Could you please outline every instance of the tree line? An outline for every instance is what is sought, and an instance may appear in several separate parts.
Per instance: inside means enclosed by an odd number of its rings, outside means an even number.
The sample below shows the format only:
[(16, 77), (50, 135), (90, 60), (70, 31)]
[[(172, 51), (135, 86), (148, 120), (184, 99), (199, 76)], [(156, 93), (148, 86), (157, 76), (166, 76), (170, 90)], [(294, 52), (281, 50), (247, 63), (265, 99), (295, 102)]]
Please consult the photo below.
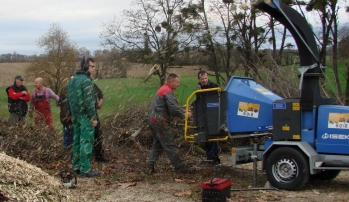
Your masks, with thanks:
[[(134, 0), (130, 9), (123, 12), (122, 19), (116, 17), (103, 25), (101, 35), (101, 42), (105, 49), (95, 51), (92, 55), (87, 49), (77, 47), (74, 42), (70, 41), (68, 34), (60, 28), (59, 24), (53, 24), (47, 32), (37, 42), (38, 46), (45, 49), (45, 54), (30, 58), (31, 65), (26, 74), (31, 77), (40, 74), (51, 88), (57, 92), (63, 86), (78, 67), (81, 58), (93, 56), (96, 61), (97, 73), (96, 78), (125, 77), (129, 62), (156, 65), (160, 84), (164, 84), (168, 68), (177, 65), (204, 65), (210, 70), (214, 72), (214, 80), (223, 87), (238, 71), (244, 75), (253, 78), (271, 90), (284, 97), (297, 97), (299, 93), (298, 86), (299, 82), (298, 73), (294, 70), (298, 63), (298, 54), (294, 45), (290, 41), (290, 34), (287, 29), (267, 14), (260, 11), (253, 6), (253, 2), (246, 0)], [(297, 9), (305, 16), (310, 16), (319, 22), (319, 29), (313, 28), (318, 44), (320, 62), (322, 66), (330, 66), (334, 77), (335, 87), (333, 91), (339, 102), (347, 104), (349, 95), (349, 66), (347, 62), (349, 37), (349, 32), (346, 26), (339, 28), (338, 13), (342, 8), (349, 12), (347, 1), (335, 0), (331, 1), (321, 0), (302, 1), (284, 0), (283, 2)], [(340, 81), (339, 63), (347, 65), (346, 85), (342, 85)], [(326, 89), (327, 81), (323, 80), (322, 93), (330, 97)]]
[[(135, 50), (139, 52), (134, 59), (141, 62), (149, 62), (158, 66), (157, 74), (161, 84), (165, 81), (167, 69), (176, 63), (180, 57), (191, 61), (196, 60), (206, 60), (205, 64), (214, 72), (215, 79), (218, 84), (225, 85), (237, 71), (243, 71), (244, 76), (252, 77), (259, 82), (267, 85), (270, 89), (285, 97), (297, 97), (299, 93), (297, 73), (290, 75), (291, 70), (290, 66), (298, 66), (297, 55), (293, 55), (294, 45), (288, 42), (291, 35), (284, 26), (267, 14), (253, 7), (254, 1), (243, 0), (133, 0), (132, 9), (123, 12), (123, 19), (116, 18), (105, 25), (101, 36), (104, 45), (113, 47), (119, 50)], [(296, 9), (305, 16), (310, 16), (318, 22), (319, 32), (314, 27), (314, 33), (318, 41), (319, 57), (320, 65), (325, 66), (330, 65), (334, 76), (336, 96), (339, 102), (347, 103), (349, 94), (343, 94), (341, 83), (339, 79), (338, 62), (347, 60), (344, 55), (345, 40), (348, 36), (344, 29), (339, 29), (338, 12), (344, 9), (348, 12), (348, 2), (339, 0), (315, 0), (305, 1), (283, 0), (284, 3)], [(326, 81), (323, 80), (322, 93), (326, 95)], [(343, 54), (337, 50), (342, 45)], [(349, 86), (349, 80), (347, 75), (347, 82), (346, 86)], [(345, 87), (345, 92), (349, 92), (349, 88)], [(331, 60), (327, 59), (330, 54)]]

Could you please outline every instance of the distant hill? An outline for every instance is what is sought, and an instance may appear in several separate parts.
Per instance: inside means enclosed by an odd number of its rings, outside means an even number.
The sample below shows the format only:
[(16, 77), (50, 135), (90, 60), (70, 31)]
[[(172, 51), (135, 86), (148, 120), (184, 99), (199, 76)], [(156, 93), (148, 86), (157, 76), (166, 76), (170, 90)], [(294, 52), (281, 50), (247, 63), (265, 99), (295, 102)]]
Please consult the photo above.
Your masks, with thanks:
[[(8, 86), (12, 84), (16, 75), (23, 75), (25, 80), (24, 85), (34, 85), (34, 80), (28, 80), (26, 79), (26, 75), (24, 73), (25, 69), (29, 67), (30, 63), (29, 62), (25, 63), (0, 63), (0, 86)], [(130, 65), (127, 69), (127, 77), (145, 77), (149, 76), (149, 72), (153, 65), (148, 64), (148, 65), (139, 64), (135, 63), (131, 63), (128, 65)], [(168, 69), (168, 73), (177, 73), (180, 75), (195, 74), (202, 68), (206, 70), (208, 70), (204, 68), (199, 66), (185, 66), (181, 67), (177, 66), (176, 67)], [(192, 78), (196, 78), (196, 75), (195, 77)]]

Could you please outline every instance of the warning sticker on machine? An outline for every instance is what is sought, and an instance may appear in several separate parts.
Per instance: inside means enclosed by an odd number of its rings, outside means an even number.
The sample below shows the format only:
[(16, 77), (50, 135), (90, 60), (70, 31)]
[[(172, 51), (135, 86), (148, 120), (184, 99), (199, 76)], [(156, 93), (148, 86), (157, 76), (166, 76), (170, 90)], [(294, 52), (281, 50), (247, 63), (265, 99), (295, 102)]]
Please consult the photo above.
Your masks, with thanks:
[(237, 115), (242, 116), (244, 116), (254, 118), (258, 118), (260, 109), (260, 105), (258, 104), (243, 102), (239, 102)]
[(273, 95), (273, 93), (265, 89), (261, 88), (255, 88), (256, 90), (266, 95)]
[(328, 128), (345, 129), (349, 129), (349, 113), (329, 113), (328, 122)]

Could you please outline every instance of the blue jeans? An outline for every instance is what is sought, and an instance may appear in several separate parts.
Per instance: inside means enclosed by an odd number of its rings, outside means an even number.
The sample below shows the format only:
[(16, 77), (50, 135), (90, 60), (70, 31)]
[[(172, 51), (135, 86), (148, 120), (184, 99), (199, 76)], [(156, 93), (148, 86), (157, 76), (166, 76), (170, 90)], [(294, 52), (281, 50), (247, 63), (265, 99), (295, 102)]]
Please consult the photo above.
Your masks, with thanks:
[(219, 142), (205, 142), (205, 149), (207, 157), (207, 160), (213, 160), (214, 163), (220, 164), (220, 160), (218, 152), (219, 152), (218, 143)]
[(63, 126), (63, 147), (68, 147), (72, 144), (73, 140), (73, 127), (71, 126)]

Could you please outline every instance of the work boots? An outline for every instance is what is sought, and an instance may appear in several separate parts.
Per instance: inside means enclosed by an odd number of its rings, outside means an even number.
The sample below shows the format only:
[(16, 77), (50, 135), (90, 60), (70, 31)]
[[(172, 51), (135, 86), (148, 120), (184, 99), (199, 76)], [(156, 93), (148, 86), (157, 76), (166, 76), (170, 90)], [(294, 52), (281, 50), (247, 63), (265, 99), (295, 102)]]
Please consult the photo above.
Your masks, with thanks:
[(95, 160), (98, 162), (105, 163), (109, 162), (109, 159), (104, 158), (106, 157), (100, 156), (96, 156)]
[(105, 163), (109, 162), (109, 159), (105, 158), (104, 155), (104, 151), (102, 150), (103, 151), (96, 152), (95, 155), (95, 160), (98, 162)]
[(86, 172), (82, 172), (80, 173), (80, 177), (96, 177), (100, 176), (100, 172), (98, 172), (90, 170), (91, 171)]
[(156, 173), (156, 171), (154, 167), (147, 167), (145, 171), (144, 169), (144, 174), (152, 174)]

